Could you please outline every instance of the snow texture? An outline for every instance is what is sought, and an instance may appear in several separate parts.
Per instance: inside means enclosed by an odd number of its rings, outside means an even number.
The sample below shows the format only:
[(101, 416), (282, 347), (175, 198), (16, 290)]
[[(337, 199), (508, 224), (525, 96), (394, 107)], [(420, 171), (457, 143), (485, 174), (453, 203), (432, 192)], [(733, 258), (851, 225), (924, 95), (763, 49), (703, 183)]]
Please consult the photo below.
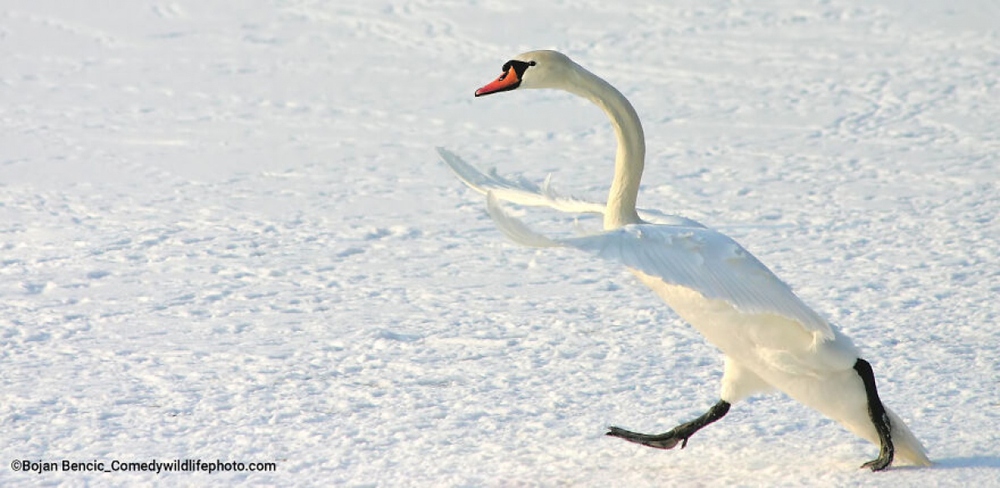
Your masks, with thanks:
[[(529, 486), (811, 485), (820, 486), (999, 486), (1000, 463), (1000, 4), (992, 0), (906, 2), (899, 0), (648, 1), (406, 0), (77, 1), (5, 0), (0, 12), (0, 486), (66, 485)], [(433, 148), (445, 146), (474, 165), (542, 184), (548, 174), (564, 193), (600, 202), (610, 180), (615, 137), (599, 109), (566, 93), (538, 91), (472, 98), (511, 55), (536, 48), (558, 48), (623, 91), (646, 124), (648, 155), (639, 206), (690, 217), (733, 237), (854, 340), (875, 368), (881, 395), (927, 446), (936, 466), (874, 473), (858, 469), (877, 449), (820, 415), (779, 394), (752, 398), (674, 452), (648, 449), (603, 436), (608, 424), (643, 431), (666, 430), (703, 412), (716, 401), (722, 356), (622, 268), (570, 249), (526, 249), (506, 241), (485, 212), (485, 198), (458, 182)], [(89, 461), (190, 459), (278, 463), (267, 473), (24, 473), (10, 467), (18, 459)], [(601, 221), (525, 207), (518, 216), (546, 235), (570, 236), (597, 230)]]

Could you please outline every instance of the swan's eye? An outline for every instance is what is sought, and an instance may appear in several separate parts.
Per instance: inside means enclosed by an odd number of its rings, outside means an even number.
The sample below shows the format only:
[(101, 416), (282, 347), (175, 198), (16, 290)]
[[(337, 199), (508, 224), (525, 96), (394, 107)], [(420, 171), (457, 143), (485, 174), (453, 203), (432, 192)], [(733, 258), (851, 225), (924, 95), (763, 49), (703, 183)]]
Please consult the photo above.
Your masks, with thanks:
[(532, 60), (528, 62), (528, 65), (531, 66), (535, 66), (536, 64), (537, 63), (533, 60)]

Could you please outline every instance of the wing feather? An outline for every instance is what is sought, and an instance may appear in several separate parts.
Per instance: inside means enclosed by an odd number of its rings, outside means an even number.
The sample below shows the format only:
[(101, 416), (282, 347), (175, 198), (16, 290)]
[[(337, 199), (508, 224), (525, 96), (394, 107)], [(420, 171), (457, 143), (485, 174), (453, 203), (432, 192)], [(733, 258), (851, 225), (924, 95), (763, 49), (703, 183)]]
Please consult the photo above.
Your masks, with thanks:
[(615, 261), (648, 275), (657, 277), (668, 283), (689, 288), (710, 299), (724, 300), (738, 310), (747, 313), (769, 313), (787, 317), (796, 321), (805, 329), (826, 340), (833, 340), (834, 334), (828, 322), (819, 316), (796, 296), (789, 287), (756, 258), (728, 236), (707, 228), (699, 227), (646, 224), (635, 224), (589, 236), (560, 239), (553, 239), (537, 233), (517, 219), (504, 212), (495, 196), (488, 194), (487, 209), (502, 232), (514, 241), (526, 246), (539, 247), (561, 246), (574, 248), (589, 252), (604, 259)]
[[(637, 224), (590, 236), (556, 240), (562, 245), (588, 251), (600, 257), (616, 261), (651, 276), (656, 276), (668, 283), (695, 290), (707, 298), (724, 300), (742, 313), (771, 313), (795, 319), (808, 331), (820, 334), (825, 339), (835, 338), (830, 325), (797, 297), (790, 288), (757, 259), (729, 237), (710, 229), (646, 224)], [(616, 245), (609, 246), (609, 241)]]
[[(521, 179), (514, 181), (499, 175), (495, 171), (483, 172), (471, 165), (455, 154), (439, 146), (437, 150), (442, 159), (466, 186), (482, 194), (491, 193), (499, 200), (525, 206), (546, 207), (567, 213), (604, 215), (605, 204), (582, 200), (577, 198), (560, 195), (551, 185), (550, 177), (540, 186)], [(638, 215), (644, 221), (662, 224), (704, 227), (699, 223), (693, 220), (652, 210), (638, 209)]]

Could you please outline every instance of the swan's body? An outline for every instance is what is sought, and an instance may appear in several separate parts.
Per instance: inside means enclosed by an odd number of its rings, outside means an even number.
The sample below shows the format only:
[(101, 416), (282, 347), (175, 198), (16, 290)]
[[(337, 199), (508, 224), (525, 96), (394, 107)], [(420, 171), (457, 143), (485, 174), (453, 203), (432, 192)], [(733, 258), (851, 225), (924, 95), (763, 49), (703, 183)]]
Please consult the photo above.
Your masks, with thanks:
[[(660, 435), (646, 435), (614, 428), (608, 434), (660, 449), (683, 445), (694, 432), (725, 415), (731, 405), (755, 393), (776, 389), (837, 421), (856, 434), (880, 446), (880, 457), (864, 465), (875, 470), (886, 469), (895, 456), (917, 465), (930, 465), (923, 447), (898, 416), (884, 408), (876, 392), (874, 375), (850, 340), (801, 301), (788, 286), (736, 242), (726, 236), (685, 218), (643, 212), (641, 216), (657, 223), (646, 223), (635, 208), (644, 161), (645, 145), (641, 124), (631, 104), (614, 87), (555, 51), (535, 51), (520, 55), (504, 65), (504, 75), (476, 92), (476, 96), (518, 88), (558, 88), (589, 99), (603, 109), (612, 121), (618, 141), (614, 177), (606, 206), (558, 196), (546, 185), (542, 188), (482, 174), (447, 151), (439, 150), (443, 158), (469, 186), (488, 194), (488, 210), (502, 231), (516, 242), (535, 247), (557, 246), (577, 248), (625, 265), (683, 318), (726, 355), (719, 403), (701, 417)], [(545, 205), (565, 211), (603, 214), (604, 233), (579, 238), (551, 239), (536, 233), (503, 211), (498, 199), (531, 205)]]

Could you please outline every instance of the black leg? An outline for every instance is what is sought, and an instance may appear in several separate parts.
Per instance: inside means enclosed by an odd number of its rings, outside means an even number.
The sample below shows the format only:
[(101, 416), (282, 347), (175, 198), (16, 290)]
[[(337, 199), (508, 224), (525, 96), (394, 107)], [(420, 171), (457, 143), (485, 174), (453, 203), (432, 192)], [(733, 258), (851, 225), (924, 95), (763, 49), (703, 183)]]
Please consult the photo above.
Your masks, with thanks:
[(868, 362), (859, 358), (854, 367), (863, 381), (867, 398), (869, 415), (875, 427), (881, 443), (879, 457), (862, 465), (861, 468), (869, 468), (873, 471), (880, 471), (888, 468), (894, 458), (894, 449), (891, 437), (891, 428), (890, 421), (883, 405), (877, 393), (875, 380), (872, 368)]
[(672, 449), (680, 442), (682, 450), (686, 445), (689, 437), (702, 428), (726, 415), (731, 406), (728, 402), (720, 400), (703, 415), (689, 422), (684, 423), (665, 433), (652, 435), (633, 432), (616, 427), (611, 427), (607, 435), (621, 438), (628, 441), (660, 449)]

